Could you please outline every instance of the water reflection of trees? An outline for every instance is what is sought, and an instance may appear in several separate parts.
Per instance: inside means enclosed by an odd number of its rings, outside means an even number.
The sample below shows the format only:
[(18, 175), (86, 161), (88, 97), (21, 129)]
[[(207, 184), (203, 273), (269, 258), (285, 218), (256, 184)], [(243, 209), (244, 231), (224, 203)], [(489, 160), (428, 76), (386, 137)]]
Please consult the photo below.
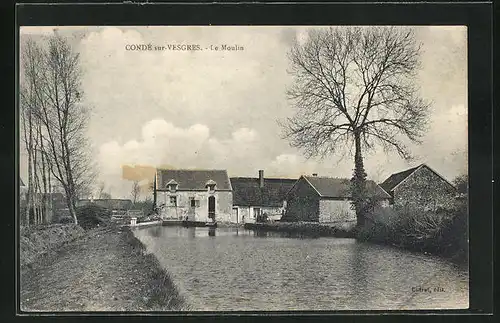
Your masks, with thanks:
[(350, 272), (348, 276), (350, 279), (351, 291), (355, 300), (356, 298), (356, 305), (361, 306), (366, 308), (370, 307), (368, 303), (370, 299), (369, 295), (371, 290), (376, 286), (368, 286), (369, 264), (367, 261), (366, 246), (361, 243), (357, 242), (349, 246), (350, 250), (351, 257), (350, 266), (349, 265)]
[(186, 229), (188, 230), (188, 231), (187, 235), (189, 239), (194, 239), (196, 236), (196, 228), (194, 227), (190, 227)]
[(254, 236), (257, 237), (266, 237), (268, 236), (268, 232), (260, 230), (254, 230)]
[(148, 231), (150, 235), (150, 236), (158, 238), (159, 236), (160, 238), (163, 231), (161, 226), (157, 226), (152, 228)]

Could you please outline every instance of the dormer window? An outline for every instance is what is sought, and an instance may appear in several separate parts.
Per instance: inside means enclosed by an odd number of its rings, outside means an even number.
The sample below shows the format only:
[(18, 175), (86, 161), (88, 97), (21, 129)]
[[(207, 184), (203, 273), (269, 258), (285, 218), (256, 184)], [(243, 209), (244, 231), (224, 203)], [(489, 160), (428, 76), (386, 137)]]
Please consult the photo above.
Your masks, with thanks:
[(178, 187), (178, 183), (173, 179), (172, 179), (165, 185), (167, 189), (171, 192), (175, 192), (176, 191)]
[(207, 182), (205, 186), (208, 190), (209, 192), (213, 193), (215, 191), (216, 183), (215, 181), (211, 180), (207, 181)]

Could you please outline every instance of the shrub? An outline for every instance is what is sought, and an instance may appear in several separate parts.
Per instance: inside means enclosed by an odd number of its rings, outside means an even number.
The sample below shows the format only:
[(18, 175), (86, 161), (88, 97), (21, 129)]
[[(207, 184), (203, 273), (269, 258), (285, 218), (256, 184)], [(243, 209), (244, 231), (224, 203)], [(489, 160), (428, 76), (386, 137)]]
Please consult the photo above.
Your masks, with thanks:
[(455, 258), (462, 261), (466, 260), (468, 252), (468, 237), (467, 206), (465, 201), (457, 201), (452, 207), (445, 209), (443, 208), (434, 212), (411, 208), (375, 208), (372, 214), (368, 216), (365, 225), (356, 232), (357, 238), (361, 240), (392, 244), (410, 249), (429, 252)]
[(74, 223), (74, 221), (72, 217), (64, 216), (66, 217), (59, 217), (57, 221), (57, 223), (62, 224), (67, 224)]
[(92, 204), (90, 204), (77, 208), (77, 216), (79, 225), (86, 230), (94, 228), (101, 225), (105, 225), (109, 223), (111, 219), (112, 212), (108, 209)]
[(456, 202), (453, 209), (449, 210), (439, 237), (439, 244), (441, 247), (443, 254), (461, 261), (466, 261), (468, 257), (468, 212), (467, 203), (464, 199)]

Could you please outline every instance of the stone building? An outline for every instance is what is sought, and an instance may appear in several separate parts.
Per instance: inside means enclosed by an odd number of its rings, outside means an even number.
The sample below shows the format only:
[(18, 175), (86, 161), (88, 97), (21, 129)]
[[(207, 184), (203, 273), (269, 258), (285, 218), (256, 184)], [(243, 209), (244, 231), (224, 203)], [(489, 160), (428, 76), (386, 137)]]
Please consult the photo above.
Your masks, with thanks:
[(233, 190), (233, 204), (231, 222), (236, 223), (255, 223), (258, 215), (266, 215), (269, 220), (280, 220), (284, 212), (286, 195), (297, 179), (279, 178), (264, 178), (264, 170), (259, 170), (259, 178), (245, 177), (235, 177), (230, 179)]
[[(291, 222), (296, 221), (331, 223), (342, 222), (351, 222), (356, 221), (355, 211), (351, 207), (352, 203), (352, 199), (350, 191), (350, 180), (342, 178), (322, 177), (313, 174), (313, 176), (301, 176), (297, 182), (292, 187), (286, 197), (286, 201), (287, 207), (282, 221), (287, 221)], [(386, 207), (389, 203), (390, 195), (374, 182), (370, 180), (366, 181), (368, 196), (378, 201), (381, 206)]]
[(424, 163), (418, 166), (401, 172), (393, 174), (384, 181), (380, 186), (391, 195), (390, 204), (396, 207), (405, 207), (415, 209), (420, 209), (428, 211), (435, 211), (441, 208), (449, 208), (454, 201), (457, 194), (457, 191), (454, 185), (441, 175)]
[(156, 202), (161, 210), (161, 215), (163, 219), (171, 219), (186, 220), (196, 222), (207, 222), (213, 219), (218, 222), (230, 222), (232, 206), (232, 187), (226, 170), (186, 170), (158, 169), (156, 173)]

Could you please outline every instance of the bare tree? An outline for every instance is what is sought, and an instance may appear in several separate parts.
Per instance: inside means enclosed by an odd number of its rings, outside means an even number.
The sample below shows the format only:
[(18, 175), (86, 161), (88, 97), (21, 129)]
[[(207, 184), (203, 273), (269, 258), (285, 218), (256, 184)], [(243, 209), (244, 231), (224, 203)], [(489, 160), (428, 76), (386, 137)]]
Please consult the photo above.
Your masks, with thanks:
[(294, 77), (294, 82), (287, 92), (287, 96), (296, 110), (295, 115), (282, 124), (285, 138), (289, 139), (292, 146), (302, 149), (307, 157), (319, 156), (323, 158), (332, 154), (351, 154), (354, 147), (354, 171), (352, 180), (353, 204), (356, 210), (358, 226), (363, 224), (366, 204), (366, 176), (363, 160), (363, 151), (371, 150), (380, 145), (385, 151), (394, 150), (405, 159), (412, 157), (402, 139), (406, 137), (409, 141), (418, 143), (424, 131), (427, 121), (429, 104), (419, 97), (415, 80), (419, 66), (420, 46), (416, 41), (413, 30), (399, 27), (341, 27), (310, 31), (307, 39), (304, 44), (295, 43), (289, 53), (291, 68), (290, 72)]
[(100, 182), (98, 187), (98, 191), (97, 195), (99, 199), (100, 199), (104, 198), (102, 196), (105, 191), (105, 184), (104, 182)]
[(100, 196), (100, 199), (111, 199), (112, 197), (112, 195), (108, 192), (102, 192)]
[(141, 190), (141, 188), (138, 181), (133, 181), (131, 192), (132, 201), (134, 205), (135, 205), (138, 198), (140, 194)]
[(106, 184), (105, 183), (101, 181), (99, 184), (98, 190), (98, 194), (97, 195), (99, 199), (109, 199), (112, 197), (110, 193), (108, 192), (106, 188)]
[(43, 53), (34, 41), (28, 39), (22, 46), (22, 59), (20, 101), (21, 135), (23, 139), (24, 148), (28, 156), (28, 182), (27, 205), (24, 223), (28, 226), (30, 225), (31, 215), (33, 215), (33, 223), (36, 224), (46, 221), (49, 210), (50, 176), (44, 148), (44, 130), (38, 117), (39, 113), (40, 99), (39, 92), (43, 84), (43, 82), (38, 65), (43, 59)]
[[(31, 117), (35, 116), (41, 127), (39, 133), (41, 145), (37, 147), (29, 146), (28, 159), (36, 153), (35, 147), (41, 150), (45, 167), (63, 187), (68, 208), (76, 224), (76, 204), (79, 194), (87, 189), (96, 174), (92, 170), (92, 164), (89, 159), (86, 131), (87, 122), (89, 118), (88, 109), (82, 102), (81, 79), (78, 54), (74, 53), (68, 41), (56, 33), (48, 39), (46, 48), (38, 45), (33, 41), (29, 40), (22, 57), (25, 77), (21, 85), (21, 102), (28, 106), (32, 107)], [(28, 120), (27, 125), (24, 130), (28, 133), (32, 132), (34, 124)]]

